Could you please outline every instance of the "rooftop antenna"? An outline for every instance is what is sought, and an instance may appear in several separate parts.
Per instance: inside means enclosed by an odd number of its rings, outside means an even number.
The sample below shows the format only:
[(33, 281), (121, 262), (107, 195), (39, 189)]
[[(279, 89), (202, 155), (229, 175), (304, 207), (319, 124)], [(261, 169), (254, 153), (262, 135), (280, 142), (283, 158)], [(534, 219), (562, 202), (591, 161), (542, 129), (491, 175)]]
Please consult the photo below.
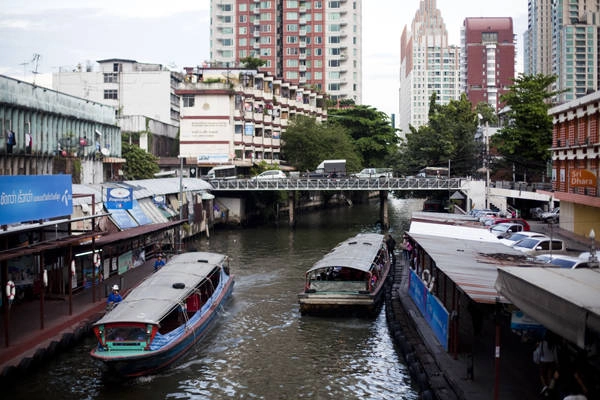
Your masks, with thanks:
[(36, 53), (34, 53), (33, 57), (31, 62), (34, 63), (34, 70), (32, 71), (33, 75), (33, 83), (35, 86), (35, 80), (36, 76), (38, 73), (38, 68), (40, 56), (40, 54)]

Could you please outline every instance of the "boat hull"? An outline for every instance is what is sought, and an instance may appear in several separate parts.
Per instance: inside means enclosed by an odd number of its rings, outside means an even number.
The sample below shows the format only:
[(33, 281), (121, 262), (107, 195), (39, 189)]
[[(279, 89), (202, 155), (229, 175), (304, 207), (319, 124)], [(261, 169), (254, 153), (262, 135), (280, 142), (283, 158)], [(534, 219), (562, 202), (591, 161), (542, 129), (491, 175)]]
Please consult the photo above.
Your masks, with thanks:
[(208, 312), (204, 315), (193, 325), (189, 326), (185, 333), (171, 343), (157, 350), (149, 350), (142, 352), (131, 352), (123, 351), (115, 352), (103, 351), (98, 348), (91, 351), (91, 356), (96, 359), (102, 361), (107, 367), (110, 372), (121, 376), (132, 377), (151, 374), (159, 371), (169, 366), (183, 355), (196, 343), (202, 339), (207, 330), (212, 324), (218, 316), (220, 308), (232, 294), (234, 282), (233, 277), (230, 277), (223, 287), (223, 289), (210, 308)]
[(383, 303), (384, 288), (386, 280), (380, 286), (378, 291), (368, 294), (343, 294), (321, 293), (300, 293), (298, 297), (300, 306), (300, 311), (302, 315), (319, 315), (332, 316), (336, 315), (345, 316), (351, 315), (364, 316), (376, 316), (379, 312)]

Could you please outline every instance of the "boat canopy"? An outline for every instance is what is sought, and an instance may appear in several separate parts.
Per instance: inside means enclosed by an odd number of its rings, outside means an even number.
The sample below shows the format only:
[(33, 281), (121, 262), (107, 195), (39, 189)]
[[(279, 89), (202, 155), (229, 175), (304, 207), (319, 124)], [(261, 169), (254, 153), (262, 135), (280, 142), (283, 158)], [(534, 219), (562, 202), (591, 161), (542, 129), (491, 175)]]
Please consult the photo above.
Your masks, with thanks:
[[(193, 252), (176, 255), (157, 272), (151, 275), (135, 288), (111, 311), (98, 321), (95, 325), (118, 323), (133, 323), (156, 324), (175, 307), (182, 303), (187, 296), (203, 281), (216, 266), (221, 265), (227, 257), (221, 254), (205, 252)], [(180, 288), (183, 283), (184, 288)]]
[(331, 267), (344, 267), (351, 268), (367, 272), (371, 269), (374, 261), (384, 242), (384, 235), (372, 233), (361, 233), (340, 243), (321, 259), (317, 262), (306, 272), (307, 274), (316, 270)]

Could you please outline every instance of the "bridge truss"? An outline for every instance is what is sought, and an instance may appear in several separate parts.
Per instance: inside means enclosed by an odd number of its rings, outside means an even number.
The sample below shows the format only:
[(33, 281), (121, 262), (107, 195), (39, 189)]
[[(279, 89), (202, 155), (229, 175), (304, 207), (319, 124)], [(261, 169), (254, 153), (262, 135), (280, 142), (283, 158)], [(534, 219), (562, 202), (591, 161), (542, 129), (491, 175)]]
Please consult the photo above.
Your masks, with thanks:
[(265, 180), (242, 179), (224, 180), (210, 180), (214, 191), (259, 191), (274, 190), (297, 191), (371, 191), (376, 190), (399, 191), (432, 190), (456, 190), (461, 189), (461, 178), (373, 178), (369, 179), (345, 178), (310, 179), (306, 178), (289, 178), (287, 179)]

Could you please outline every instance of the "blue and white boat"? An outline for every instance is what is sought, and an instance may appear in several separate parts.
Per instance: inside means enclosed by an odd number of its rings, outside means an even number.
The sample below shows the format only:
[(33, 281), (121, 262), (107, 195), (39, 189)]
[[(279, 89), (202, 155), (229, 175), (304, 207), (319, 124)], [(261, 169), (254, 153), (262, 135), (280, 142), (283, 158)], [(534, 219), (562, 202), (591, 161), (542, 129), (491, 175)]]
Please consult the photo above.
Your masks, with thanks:
[(98, 346), (91, 351), (92, 357), (105, 363), (110, 370), (120, 375), (130, 377), (150, 374), (169, 366), (202, 338), (207, 329), (217, 318), (221, 307), (233, 291), (234, 279), (230, 274), (228, 257), (217, 253), (201, 252), (191, 252), (174, 256), (157, 272), (150, 276), (128, 294), (123, 301), (94, 324), (94, 332), (98, 340)]

